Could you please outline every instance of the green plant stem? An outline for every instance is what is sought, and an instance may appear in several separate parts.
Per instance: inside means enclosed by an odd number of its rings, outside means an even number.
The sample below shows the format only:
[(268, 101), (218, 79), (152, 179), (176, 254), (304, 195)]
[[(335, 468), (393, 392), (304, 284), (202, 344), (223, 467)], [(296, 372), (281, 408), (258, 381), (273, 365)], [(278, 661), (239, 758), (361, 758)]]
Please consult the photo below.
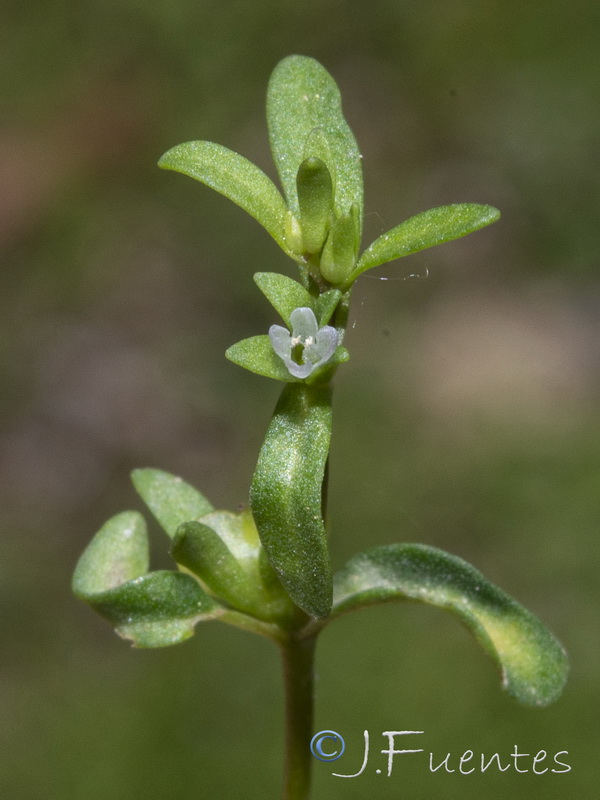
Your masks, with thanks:
[(292, 636), (281, 646), (285, 696), (285, 755), (283, 800), (308, 800), (310, 785), (311, 763), (312, 758), (309, 747), (312, 734), (314, 699), (314, 656), (316, 641), (315, 637), (299, 640)]
[(285, 640), (285, 634), (279, 625), (262, 621), (250, 615), (231, 609), (227, 609), (218, 616), (220, 621), (265, 637), (281, 645)]
[(348, 322), (350, 300), (351, 298), (351, 289), (346, 289), (343, 293), (338, 306), (334, 315), (333, 325), (337, 328), (345, 332)]

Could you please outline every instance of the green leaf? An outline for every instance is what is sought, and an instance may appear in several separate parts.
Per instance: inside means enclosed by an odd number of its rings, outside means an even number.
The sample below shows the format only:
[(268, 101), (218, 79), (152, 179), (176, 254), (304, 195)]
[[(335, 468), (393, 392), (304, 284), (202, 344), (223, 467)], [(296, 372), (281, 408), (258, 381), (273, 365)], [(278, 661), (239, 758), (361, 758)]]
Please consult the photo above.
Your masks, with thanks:
[(281, 619), (293, 613), (294, 607), (270, 564), (266, 558), (252, 514), (250, 509), (246, 509), (237, 515), (227, 511), (215, 511), (201, 520), (215, 531), (241, 566), (245, 576), (246, 586), (244, 590), (249, 612), (260, 618), (267, 620)]
[(266, 621), (279, 620), (283, 617), (289, 617), (293, 607), (271, 566), (261, 558), (262, 549), (259, 538), (251, 513), (247, 510), (239, 514), (218, 510), (208, 515), (200, 522), (185, 523), (180, 527), (174, 540), (171, 552), (176, 561), (196, 574), (211, 591), (236, 609)]
[(284, 275), (268, 272), (259, 272), (254, 275), (254, 281), (285, 322), (287, 326), (291, 328), (290, 314), (298, 307), (306, 307), (313, 308), (314, 300), (307, 290), (298, 282)]
[(328, 616), (332, 600), (332, 578), (321, 506), (322, 488), (331, 432), (331, 390), (327, 387), (312, 387), (301, 384), (287, 386), (282, 392), (264, 441), (252, 482), (250, 500), (253, 514), (262, 544), (272, 565), (293, 601), (308, 613), (318, 618)]
[(310, 157), (301, 162), (297, 175), (297, 189), (300, 212), (304, 251), (313, 254), (320, 252), (326, 237), (333, 214), (333, 188), (331, 175), (325, 163), (318, 158)]
[(182, 642), (193, 635), (194, 627), (198, 622), (218, 618), (225, 609), (205, 593), (193, 577), (179, 572), (158, 571), (153, 572), (105, 592), (86, 598), (86, 602), (111, 623), (119, 635), (132, 641), (137, 648), (154, 648), (168, 646)]
[(81, 557), (75, 570), (72, 584), (74, 593), (112, 623), (119, 635), (132, 641), (137, 647), (162, 647), (183, 641), (193, 634), (193, 627), (199, 620), (217, 617), (222, 611), (222, 607), (206, 594), (195, 579), (182, 573), (163, 571), (144, 574), (148, 567), (148, 546), (145, 522), (137, 512), (125, 512), (112, 518), (101, 528)]
[(304, 159), (315, 158), (319, 159), (327, 166), (332, 182), (332, 187), (335, 193), (336, 174), (332, 171), (334, 168), (334, 160), (332, 157), (332, 152), (324, 130), (320, 128), (314, 128), (308, 135), (305, 141), (303, 155)]
[(201, 521), (215, 532), (223, 542), (234, 557), (245, 569), (257, 559), (260, 546), (260, 539), (250, 511), (247, 509), (239, 513), (221, 510), (215, 511), (205, 516)]
[(341, 292), (336, 289), (332, 289), (325, 292), (318, 297), (315, 303), (315, 311), (319, 326), (320, 327), (327, 325), (330, 321), (338, 305), (341, 298)]
[[(267, 118), (273, 155), (289, 205), (296, 215), (300, 215), (296, 185), (296, 176), (301, 163), (305, 158), (313, 156), (324, 160), (335, 182), (334, 208), (338, 216), (348, 212), (354, 202), (363, 208), (363, 192), (361, 158), (355, 138), (343, 115), (339, 90), (332, 77), (316, 60), (295, 54), (278, 63), (270, 79), (267, 100)], [(306, 145), (319, 139), (315, 152), (308, 152)], [(330, 161), (322, 141), (324, 137), (331, 155)], [(318, 134), (313, 133), (315, 128), (320, 129)]]
[(370, 605), (397, 600), (414, 600), (446, 609), (458, 616), (498, 665), (501, 671), (503, 688), (525, 705), (542, 706), (550, 703), (560, 695), (568, 673), (568, 660), (563, 648), (550, 631), (534, 616), (463, 560), (432, 547), (410, 544), (398, 544), (373, 548), (352, 558), (343, 570), (334, 576), (334, 604), (332, 616)]
[(240, 341), (228, 348), (225, 354), (228, 359), (234, 363), (257, 374), (277, 380), (292, 383), (300, 382), (298, 378), (292, 376), (282, 361), (274, 351), (268, 335), (258, 335)]
[(149, 566), (149, 550), (146, 523), (142, 515), (137, 512), (123, 512), (109, 519), (95, 536), (79, 559), (73, 578), (72, 587), (75, 594), (82, 598), (113, 588), (145, 574)]
[(175, 560), (198, 576), (214, 594), (236, 607), (239, 607), (239, 587), (246, 582), (242, 568), (220, 536), (206, 524), (194, 520), (180, 525), (173, 540), (171, 554)]
[(475, 204), (456, 204), (431, 209), (412, 217), (376, 239), (363, 253), (348, 283), (352, 282), (364, 271), (379, 265), (433, 246), (459, 238), (497, 221), (500, 217), (500, 212), (491, 206)]
[(324, 278), (332, 284), (343, 284), (352, 272), (356, 262), (356, 218), (354, 214), (348, 213), (336, 219), (331, 229), (320, 260), (320, 271)]
[(218, 144), (204, 141), (194, 141), (181, 144), (171, 149), (161, 157), (158, 163), (159, 167), (179, 172), (200, 181), (230, 199), (258, 221), (289, 256), (296, 257), (286, 242), (285, 235), (287, 209), (284, 199), (275, 185), (266, 174), (246, 158)]
[(173, 538), (180, 524), (192, 520), (197, 520), (213, 510), (213, 506), (209, 502), (201, 493), (178, 477), (157, 469), (145, 468), (134, 470), (131, 475), (132, 481), (137, 491), (170, 538)]

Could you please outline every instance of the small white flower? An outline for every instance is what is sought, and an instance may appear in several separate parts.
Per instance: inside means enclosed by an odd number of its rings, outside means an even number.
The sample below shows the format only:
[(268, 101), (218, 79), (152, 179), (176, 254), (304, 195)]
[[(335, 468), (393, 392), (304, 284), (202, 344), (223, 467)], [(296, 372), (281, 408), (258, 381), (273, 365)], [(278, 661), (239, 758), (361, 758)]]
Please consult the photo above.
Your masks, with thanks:
[(303, 379), (308, 377), (315, 369), (329, 361), (334, 353), (338, 344), (338, 335), (336, 329), (331, 326), (318, 327), (316, 318), (312, 310), (307, 307), (298, 307), (291, 313), (290, 320), (292, 327), (291, 335), (288, 329), (278, 325), (272, 325), (269, 330), (270, 341), (275, 352), (283, 361), (290, 374), (297, 378)]

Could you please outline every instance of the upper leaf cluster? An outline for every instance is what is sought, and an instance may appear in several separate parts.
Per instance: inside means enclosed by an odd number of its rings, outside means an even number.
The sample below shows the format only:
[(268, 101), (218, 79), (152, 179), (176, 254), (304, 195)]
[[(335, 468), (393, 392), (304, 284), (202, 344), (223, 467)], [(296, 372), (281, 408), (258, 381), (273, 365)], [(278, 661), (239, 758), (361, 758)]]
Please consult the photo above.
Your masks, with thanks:
[(304, 284), (310, 288), (314, 282), (321, 293), (333, 286), (345, 292), (361, 273), (368, 269), (437, 244), (461, 237), (498, 219), (500, 213), (491, 206), (476, 204), (459, 204), (440, 207), (417, 215), (380, 236), (359, 256), (364, 214), (362, 160), (356, 140), (343, 114), (339, 89), (325, 68), (312, 58), (295, 55), (281, 61), (270, 78), (267, 99), (267, 118), (271, 148), (285, 197), (265, 173), (241, 155), (213, 142), (197, 141), (178, 145), (163, 155), (159, 162), (160, 167), (180, 172), (200, 181), (228, 197), (244, 209), (264, 227), (286, 253), (298, 263)]
[[(260, 272), (256, 281), (290, 328), (289, 343), (286, 331), (249, 337), (227, 350), (227, 358), (256, 373), (286, 382), (312, 382), (330, 379), (337, 365), (349, 357), (342, 345), (347, 315), (348, 291), (356, 279), (365, 271), (386, 262), (465, 235), (497, 220), (500, 212), (488, 205), (458, 204), (436, 208), (414, 216), (376, 239), (359, 255), (364, 215), (362, 158), (355, 138), (343, 114), (339, 88), (324, 67), (312, 58), (295, 55), (282, 60), (271, 75), (267, 96), (267, 118), (271, 148), (283, 190), (283, 195), (265, 173), (241, 155), (213, 142), (197, 141), (177, 145), (162, 156), (158, 166), (191, 176), (228, 197), (255, 218), (298, 265), (301, 284), (273, 275), (271, 281)], [(331, 332), (319, 330), (307, 338), (290, 323), (290, 314), (297, 309), (312, 309), (318, 326), (327, 325), (321, 312), (326, 307), (330, 319), (340, 303), (342, 307), (334, 319), (338, 340), (335, 348)], [(317, 339), (330, 343), (328, 347), (315, 345)], [(315, 323), (303, 312), (310, 328)]]

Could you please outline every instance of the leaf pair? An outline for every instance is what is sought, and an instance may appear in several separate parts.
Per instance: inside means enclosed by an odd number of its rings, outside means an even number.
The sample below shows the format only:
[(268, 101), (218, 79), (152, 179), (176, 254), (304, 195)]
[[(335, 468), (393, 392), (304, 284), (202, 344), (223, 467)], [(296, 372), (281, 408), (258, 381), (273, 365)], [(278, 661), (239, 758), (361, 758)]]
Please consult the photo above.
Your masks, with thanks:
[[(258, 537), (250, 513), (215, 512), (203, 495), (180, 479), (158, 470), (136, 470), (132, 476), (140, 494), (173, 541), (172, 552), (178, 563), (194, 572), (200, 580), (181, 572), (164, 571), (148, 572), (148, 543), (145, 520), (136, 511), (117, 514), (102, 527), (79, 560), (73, 579), (74, 592), (112, 623), (118, 633), (140, 647), (153, 648), (174, 644), (189, 638), (198, 622), (213, 619), (229, 621), (230, 607), (239, 607), (261, 619), (287, 625), (295, 611), (260, 548), (256, 559)], [(558, 697), (566, 679), (569, 664), (563, 649), (549, 630), (536, 618), (467, 563), (436, 548), (411, 544), (379, 546), (353, 557), (333, 578), (333, 604), (327, 621), (331, 599), (330, 571), (323, 528), (310, 510), (319, 511), (318, 487), (323, 468), (322, 458), (316, 476), (312, 476), (301, 459), (295, 464), (284, 460), (276, 429), (268, 437), (279, 465), (302, 489), (297, 496), (298, 506), (290, 502), (281, 524), (297, 531), (285, 542), (267, 525), (266, 541), (272, 559), (283, 567), (282, 578), (297, 601), (324, 624), (345, 613), (375, 604), (406, 600), (421, 602), (450, 611), (466, 625), (501, 670), (503, 687), (521, 703), (536, 706), (546, 705)], [(308, 416), (318, 414), (326, 420), (326, 396), (308, 401), (305, 387), (290, 387), (291, 397), (279, 406), (279, 423), (287, 415), (296, 422), (302, 404)], [(293, 568), (308, 546), (301, 532), (308, 531), (313, 572), (323, 577), (305, 587), (305, 570)], [(253, 485), (254, 503), (261, 506), (261, 491), (269, 489), (258, 469)], [(309, 441), (296, 441), (297, 453), (308, 453)], [(325, 454), (328, 432), (326, 421), (322, 433), (321, 452)]]
[(143, 517), (136, 512), (125, 512), (110, 519), (96, 535), (78, 562), (73, 579), (73, 592), (112, 623), (119, 634), (139, 647), (160, 647), (177, 643), (191, 636), (196, 622), (218, 618), (227, 620), (230, 608), (266, 622), (286, 620), (295, 610), (265, 556), (251, 515), (248, 511), (238, 514), (215, 510), (202, 494), (181, 479), (160, 470), (143, 469), (134, 471), (132, 478), (137, 490), (172, 541), (171, 552), (176, 562), (195, 575), (171, 571), (149, 572), (147, 528)]

